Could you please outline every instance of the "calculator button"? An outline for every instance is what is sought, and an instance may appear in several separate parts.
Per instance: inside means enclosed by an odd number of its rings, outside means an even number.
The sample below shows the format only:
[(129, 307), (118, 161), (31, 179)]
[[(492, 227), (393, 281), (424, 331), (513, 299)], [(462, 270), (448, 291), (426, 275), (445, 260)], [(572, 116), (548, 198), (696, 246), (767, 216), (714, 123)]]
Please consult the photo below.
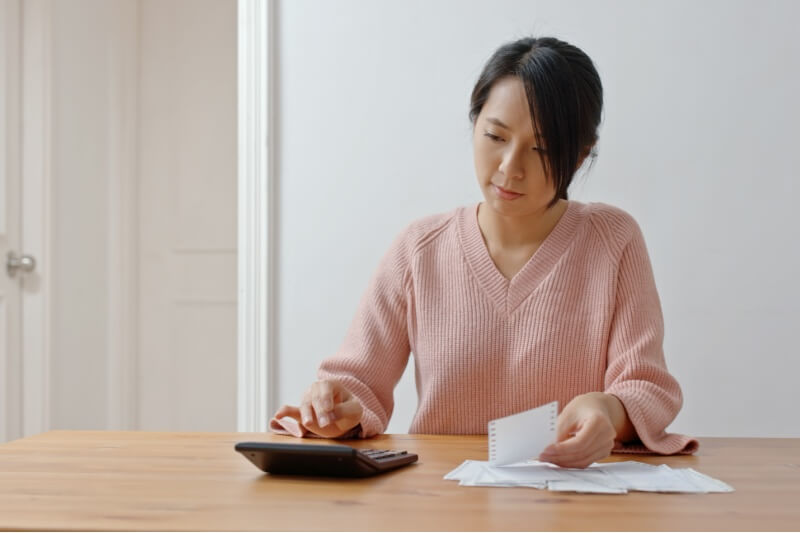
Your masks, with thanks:
[(369, 457), (375, 460), (378, 460), (390, 457), (394, 455), (395, 454), (389, 453), (383, 453), (381, 454), (374, 454)]
[(368, 457), (373, 460), (380, 461), (403, 455), (407, 455), (407, 451), (371, 449), (360, 449), (359, 452), (360, 452)]
[(389, 450), (385, 452), (385, 453), (371, 457), (374, 459), (387, 459), (392, 457), (396, 457), (405, 453), (407, 453), (403, 451), (403, 452), (393, 450)]
[(383, 451), (377, 450), (373, 450), (375, 451), (372, 451), (364, 453), (367, 457), (374, 458), (383, 454)]

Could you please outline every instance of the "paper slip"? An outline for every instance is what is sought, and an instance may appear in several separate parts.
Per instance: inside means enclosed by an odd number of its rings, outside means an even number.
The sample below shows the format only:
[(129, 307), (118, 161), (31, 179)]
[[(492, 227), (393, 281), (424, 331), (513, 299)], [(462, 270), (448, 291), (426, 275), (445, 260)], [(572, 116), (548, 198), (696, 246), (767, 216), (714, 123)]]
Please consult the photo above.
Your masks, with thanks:
[(547, 446), (556, 441), (556, 423), (558, 411), (558, 402), (554, 401), (539, 407), (513, 415), (490, 421), (488, 425), (489, 451), (489, 464), (496, 466), (507, 465), (537, 457)]
[(666, 465), (657, 466), (633, 461), (610, 463), (595, 463), (584, 469), (562, 468), (552, 464), (536, 461), (526, 461), (504, 466), (494, 466), (484, 461), (466, 461), (443, 477), (448, 480), (458, 480), (461, 486), (526, 487), (544, 489), (552, 491), (567, 491), (587, 493), (622, 494), (632, 491), (686, 493), (732, 492), (733, 488), (725, 483), (700, 473), (690, 468), (672, 469)]

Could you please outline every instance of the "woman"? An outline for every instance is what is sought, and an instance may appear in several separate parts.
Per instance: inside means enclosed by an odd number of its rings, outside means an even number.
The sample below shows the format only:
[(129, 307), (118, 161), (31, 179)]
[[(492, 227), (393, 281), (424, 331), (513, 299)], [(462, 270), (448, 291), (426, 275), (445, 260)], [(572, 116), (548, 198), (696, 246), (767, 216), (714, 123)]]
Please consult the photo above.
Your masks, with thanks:
[(413, 351), (419, 403), (409, 433), (486, 434), (488, 421), (559, 400), (557, 439), (539, 458), (566, 467), (583, 467), (616, 452), (692, 453), (698, 446), (696, 440), (663, 431), (682, 406), (680, 386), (667, 371), (663, 354), (663, 322), (658, 295), (642, 233), (631, 215), (609, 205), (568, 201), (567, 190), (576, 171), (593, 152), (602, 110), (602, 84), (590, 58), (574, 46), (553, 38), (526, 38), (501, 46), (488, 61), (471, 95), (475, 171), (485, 202), (414, 221), (394, 241), (374, 275), (339, 352), (322, 363), (299, 407), (283, 406), (272, 419), (272, 429), (302, 436), (309, 432), (326, 438), (363, 438), (384, 432), (393, 409), (393, 391)]

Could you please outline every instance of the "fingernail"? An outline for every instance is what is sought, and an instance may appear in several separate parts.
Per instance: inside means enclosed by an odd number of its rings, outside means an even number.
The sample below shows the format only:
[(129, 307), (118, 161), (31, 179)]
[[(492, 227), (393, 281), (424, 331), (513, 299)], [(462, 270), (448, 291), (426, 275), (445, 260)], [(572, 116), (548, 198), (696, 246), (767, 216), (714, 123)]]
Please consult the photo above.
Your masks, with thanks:
[(311, 425), (310, 424), (312, 423), (312, 419), (307, 417), (305, 419), (304, 417), (302, 421), (305, 426)]
[(318, 418), (320, 425), (320, 427), (324, 427), (328, 425), (330, 422), (329, 418), (327, 416), (323, 415), (319, 417)]

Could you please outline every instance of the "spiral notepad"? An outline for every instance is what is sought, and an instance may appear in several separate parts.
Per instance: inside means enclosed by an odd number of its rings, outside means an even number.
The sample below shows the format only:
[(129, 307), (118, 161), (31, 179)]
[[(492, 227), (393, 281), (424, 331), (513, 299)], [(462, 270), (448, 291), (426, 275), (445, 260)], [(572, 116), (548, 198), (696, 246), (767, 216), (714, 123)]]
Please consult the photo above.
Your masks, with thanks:
[(500, 466), (537, 458), (541, 451), (556, 440), (556, 423), (558, 412), (558, 402), (555, 401), (533, 409), (505, 417), (490, 421), (488, 425), (489, 455), (489, 465)]

